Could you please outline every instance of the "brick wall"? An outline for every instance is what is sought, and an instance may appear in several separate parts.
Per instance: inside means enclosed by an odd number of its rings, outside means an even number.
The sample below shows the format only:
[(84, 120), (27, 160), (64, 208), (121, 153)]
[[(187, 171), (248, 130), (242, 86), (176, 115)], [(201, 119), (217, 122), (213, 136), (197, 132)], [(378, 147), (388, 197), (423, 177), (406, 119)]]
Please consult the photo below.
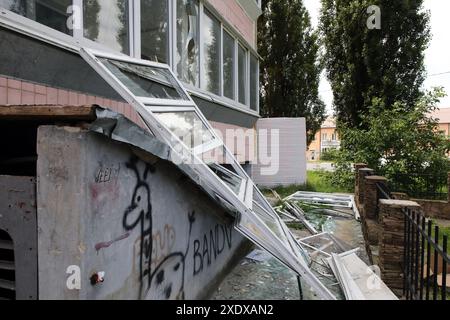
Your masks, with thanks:
[(208, 3), (213, 7), (223, 16), (225, 20), (237, 29), (247, 42), (255, 46), (256, 42), (255, 29), (255, 24), (252, 20), (246, 13), (236, 0), (208, 0)]
[[(60, 89), (19, 80), (4, 77), (0, 77), (0, 105), (73, 105), (96, 104), (122, 114), (140, 126), (145, 127), (137, 112), (127, 103), (81, 93), (73, 91)], [(254, 150), (255, 146), (250, 146), (250, 140), (246, 139), (245, 144), (245, 149), (240, 148), (235, 150), (234, 146), (229, 146), (240, 162), (253, 161), (254, 157)], [(224, 138), (227, 129), (235, 130), (240, 129), (245, 131), (250, 129), (217, 122), (210, 122), (213, 127), (224, 135)]]
[(50, 87), (10, 78), (0, 77), (0, 105), (73, 105), (96, 104), (108, 108), (124, 115), (132, 121), (143, 127), (143, 125), (138, 115), (133, 108), (129, 104), (122, 102), (95, 96), (88, 95), (78, 92)]

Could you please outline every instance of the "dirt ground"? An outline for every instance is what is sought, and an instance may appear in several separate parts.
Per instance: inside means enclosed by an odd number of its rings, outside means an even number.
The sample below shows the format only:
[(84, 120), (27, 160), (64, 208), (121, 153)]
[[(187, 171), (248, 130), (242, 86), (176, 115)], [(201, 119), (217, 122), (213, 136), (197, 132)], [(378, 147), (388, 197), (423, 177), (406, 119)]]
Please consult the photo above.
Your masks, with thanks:
[[(218, 300), (300, 300), (300, 293), (297, 278), (295, 273), (273, 258), (260, 262), (244, 258), (222, 283), (211, 299)], [(365, 251), (364, 240), (359, 222), (352, 219), (345, 219), (331, 218), (323, 225), (323, 230), (331, 233), (340, 240), (349, 246), (351, 249), (359, 247), (360, 251), (359, 256), (368, 264), (368, 258)], [(306, 284), (302, 282), (303, 300), (314, 300), (318, 299), (315, 294)], [(306, 231), (292, 229), (293, 233), (297, 236), (303, 238), (311, 235)], [(340, 299), (342, 296), (339, 287), (336, 285), (333, 291)]]

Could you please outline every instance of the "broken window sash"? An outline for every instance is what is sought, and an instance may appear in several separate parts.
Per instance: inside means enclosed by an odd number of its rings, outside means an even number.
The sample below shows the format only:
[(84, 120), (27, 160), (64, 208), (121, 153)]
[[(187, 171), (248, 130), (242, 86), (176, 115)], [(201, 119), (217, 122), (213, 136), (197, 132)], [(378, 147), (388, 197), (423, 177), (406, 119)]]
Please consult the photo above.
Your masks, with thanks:
[(101, 63), (115, 76), (135, 95), (139, 97), (143, 97), (159, 99), (180, 100), (188, 100), (187, 96), (180, 87), (173, 79), (168, 71), (164, 69), (147, 66), (132, 64), (121, 61), (106, 59), (100, 59)]
[[(236, 229), (252, 241), (259, 245), (305, 279), (323, 299), (336, 299), (331, 293), (314, 275), (308, 267), (304, 259), (304, 253), (294, 240), (288, 229), (259, 192), (256, 197), (260, 206), (253, 203), (253, 192), (257, 189), (242, 167), (214, 131), (195, 103), (167, 65), (131, 58), (127, 56), (118, 56), (89, 49), (82, 48), (79, 53), (109, 85), (113, 88), (133, 107), (156, 138), (167, 144), (171, 149), (171, 160), (187, 170), (198, 185), (206, 190), (208, 194), (215, 194), (215, 199), (237, 217)], [(224, 170), (217, 170), (217, 165), (227, 164), (242, 179), (242, 186), (238, 194), (233, 190), (233, 186), (224, 177)], [(201, 143), (184, 143), (177, 134), (178, 130), (200, 136)], [(214, 159), (206, 160), (206, 152), (216, 149), (221, 153), (224, 163)], [(189, 110), (190, 118), (200, 120), (200, 125), (193, 125), (186, 119)], [(163, 115), (165, 112), (171, 116)]]

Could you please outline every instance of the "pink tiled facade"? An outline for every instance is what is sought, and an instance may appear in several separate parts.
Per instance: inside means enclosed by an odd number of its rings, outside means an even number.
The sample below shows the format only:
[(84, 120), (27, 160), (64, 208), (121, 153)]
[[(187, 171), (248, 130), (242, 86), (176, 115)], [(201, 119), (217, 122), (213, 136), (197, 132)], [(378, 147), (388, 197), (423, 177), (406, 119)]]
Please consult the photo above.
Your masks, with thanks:
[[(103, 107), (108, 108), (122, 114), (143, 128), (144, 126), (141, 119), (131, 105), (122, 102), (84, 94), (73, 91), (58, 89), (46, 86), (34, 84), (29, 82), (0, 77), (0, 106), (5, 105), (76, 105), (97, 104)], [(237, 156), (239, 162), (252, 161), (254, 154), (254, 144), (251, 143), (254, 138), (244, 140), (246, 145), (240, 145), (236, 143), (235, 146), (229, 145), (230, 150)], [(227, 124), (216, 122), (210, 122), (214, 129), (221, 133), (225, 140), (227, 130), (245, 130), (250, 130), (254, 135), (253, 130)]]
[[(256, 40), (256, 28), (255, 23), (247, 14), (244, 9), (240, 6), (236, 0), (208, 0), (207, 2), (217, 10), (224, 18), (227, 21), (237, 29), (248, 43), (253, 45), (255, 48)], [(246, 0), (249, 1), (254, 1), (252, 0)]]
[[(221, 122), (208, 121), (215, 130), (217, 134), (221, 135), (221, 137), (226, 144), (230, 151), (236, 158), (241, 164), (247, 161), (253, 162), (255, 158), (256, 144), (256, 136), (254, 128), (245, 128), (229, 124), (219, 123)], [(240, 141), (236, 138), (234, 139), (232, 138), (236, 136), (242, 137)]]
[(142, 121), (136, 112), (129, 104), (100, 97), (92, 96), (72, 91), (54, 88), (46, 86), (34, 84), (29, 82), (0, 77), (0, 106), (3, 105), (74, 105), (97, 104), (123, 114), (132, 121), (143, 127)]

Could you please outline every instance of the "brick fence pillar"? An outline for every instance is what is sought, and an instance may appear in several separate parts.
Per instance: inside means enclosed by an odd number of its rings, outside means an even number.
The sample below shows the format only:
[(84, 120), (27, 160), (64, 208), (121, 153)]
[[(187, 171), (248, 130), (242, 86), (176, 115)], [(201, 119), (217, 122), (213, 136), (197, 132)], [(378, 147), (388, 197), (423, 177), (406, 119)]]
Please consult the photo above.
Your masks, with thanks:
[(370, 175), (373, 174), (374, 170), (369, 168), (362, 168), (358, 170), (357, 180), (358, 188), (358, 193), (354, 195), (357, 202), (357, 204), (361, 207), (362, 207), (364, 202), (364, 193), (365, 181), (365, 177)]
[(381, 278), (386, 284), (397, 296), (401, 297), (403, 293), (404, 279), (403, 275), (404, 257), (404, 248), (405, 238), (404, 240), (405, 217), (402, 211), (403, 208), (419, 209), (420, 205), (413, 201), (399, 200), (388, 200), (382, 199), (379, 203), (380, 210), (379, 215), (380, 228), (379, 237), (379, 254), (378, 259), (381, 272)]
[(356, 163), (355, 165), (354, 163), (355, 182), (354, 192), (355, 196), (355, 200), (356, 204), (359, 204), (360, 184), (360, 175), (359, 171), (364, 168), (367, 168), (367, 165), (363, 163)]
[(381, 183), (385, 184), (388, 180), (384, 177), (378, 176), (367, 176), (363, 179), (365, 180), (364, 185), (363, 208), (363, 215), (368, 219), (377, 219), (378, 195), (377, 183)]
[(448, 190), (448, 195), (447, 200), (450, 204), (450, 171), (448, 174), (447, 182)]

